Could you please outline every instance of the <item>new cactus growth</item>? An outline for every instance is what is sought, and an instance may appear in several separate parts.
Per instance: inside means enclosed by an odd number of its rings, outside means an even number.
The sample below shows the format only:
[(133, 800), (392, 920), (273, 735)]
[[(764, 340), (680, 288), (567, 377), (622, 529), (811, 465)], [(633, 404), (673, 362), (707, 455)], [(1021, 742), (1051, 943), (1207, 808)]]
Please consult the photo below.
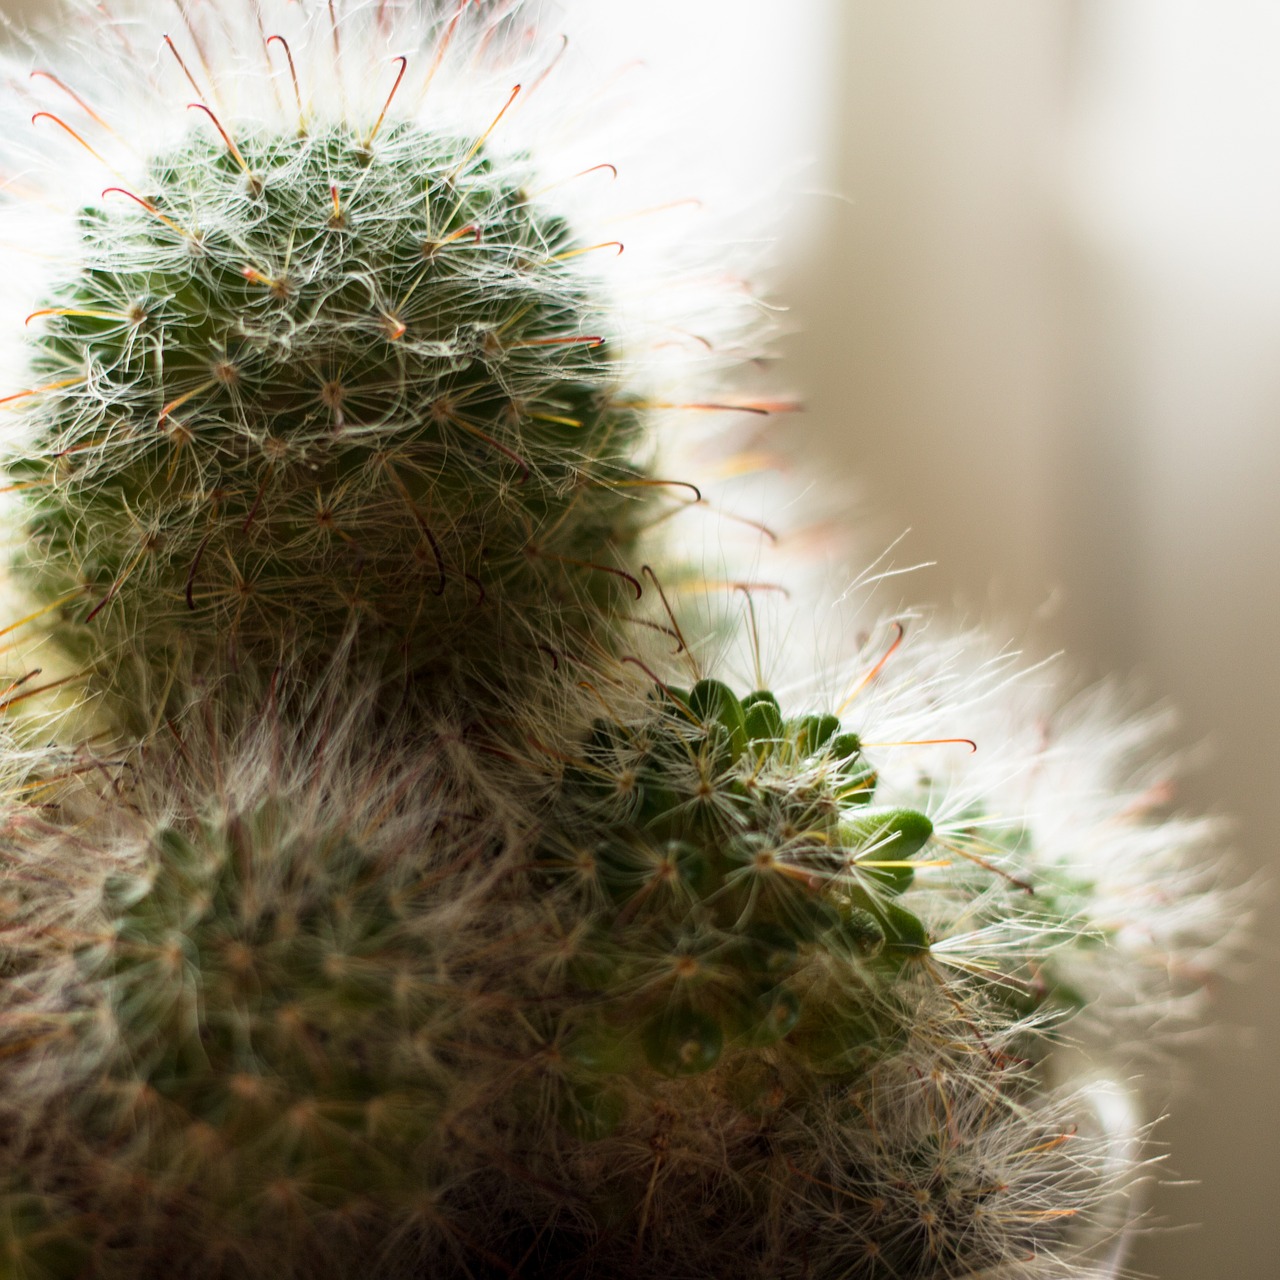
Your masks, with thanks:
[[(76, 662), (84, 704), (27, 711), (40, 691), (24, 669), (0, 697), (10, 722), (0, 757), (0, 1280), (292, 1277), (926, 1280), (1100, 1277), (1128, 1218), (1138, 1136), (1058, 1067), (1059, 1048), (1170, 1020), (1227, 936), (1203, 823), (1151, 819), (1150, 781), (1131, 759), (1141, 738), (1034, 703), (1000, 658), (969, 665), (964, 644), (930, 643), (857, 659), (841, 703), (709, 671), (650, 567), (675, 486), (651, 467), (655, 366), (583, 260), (615, 250), (540, 197), (535, 159), (499, 139), (519, 92), (464, 110), (455, 100), (532, 57), (526, 95), (557, 67), (513, 3), (226, 4), (180, 15), (183, 38), (164, 35), (167, 75), (201, 99), (180, 129), (122, 133), (63, 76), (39, 72), (80, 114), (36, 113), (115, 177), (100, 198), (73, 184), (74, 231), (33, 301), (13, 474), (16, 579), (32, 599), (19, 620)], [(135, 27), (82, 10), (132, 72), (150, 8)], [(162, 76), (140, 110), (172, 96)]]

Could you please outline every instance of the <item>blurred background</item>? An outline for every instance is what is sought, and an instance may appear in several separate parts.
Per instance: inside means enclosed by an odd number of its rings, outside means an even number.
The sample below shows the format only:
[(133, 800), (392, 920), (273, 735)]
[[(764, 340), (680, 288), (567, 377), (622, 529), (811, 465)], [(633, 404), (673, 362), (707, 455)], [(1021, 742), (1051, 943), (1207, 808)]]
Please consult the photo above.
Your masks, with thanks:
[[(1268, 813), (1280, 749), (1280, 231), (1280, 9), (1264, 0), (837, 0), (806, 6), (825, 39), (794, 51), (821, 61), (784, 71), (778, 32), (764, 37), (757, 74), (796, 77), (806, 100), (794, 136), (816, 156), (815, 183), (843, 196), (806, 207), (811, 223), (783, 290), (797, 326), (785, 367), (810, 404), (800, 439), (812, 464), (848, 477), (853, 513), (887, 542), (909, 527), (900, 560), (938, 560), (899, 588), (1019, 637), (1034, 620), (1033, 650), (1067, 649), (1069, 667), (1088, 679), (1116, 671), (1181, 711), (1179, 743), (1199, 757), (1180, 794), (1187, 807), (1231, 814), (1241, 858), (1274, 876), (1278, 848)], [(1280, 1173), (1280, 990), (1274, 898), (1258, 907), (1261, 956), (1243, 982), (1218, 994), (1215, 1032), (1180, 1058), (1159, 1139), (1168, 1149), (1151, 1217), (1170, 1226), (1141, 1240), (1130, 1266), (1162, 1280), (1268, 1280), (1280, 1273), (1280, 1217), (1272, 1207)], [(756, 5), (759, 28), (777, 24), (777, 5)]]
[[(1181, 710), (1180, 745), (1205, 748), (1182, 790), (1186, 806), (1231, 814), (1241, 855), (1256, 869), (1278, 865), (1268, 808), (1280, 758), (1280, 303), (1280, 12), (1264, 0), (957, 0), (838, 0), (824, 16), (832, 23), (825, 171), (851, 203), (833, 205), (822, 222), (821, 249), (800, 266), (793, 294), (805, 333), (792, 344), (793, 369), (811, 399), (812, 448), (858, 477), (869, 515), (890, 536), (911, 525), (906, 554), (940, 561), (910, 586), (925, 599), (951, 600), (966, 617), (1015, 622), (1039, 613), (1039, 643), (1066, 648), (1070, 665), (1090, 677), (1118, 671)], [(1178, 1064), (1180, 1089), (1157, 1136), (1168, 1148), (1153, 1218), (1199, 1228), (1156, 1232), (1140, 1242), (1131, 1267), (1164, 1280), (1265, 1280), (1280, 1273), (1280, 1217), (1272, 1208), (1280, 1171), (1280, 1111), (1271, 1092), (1280, 1077), (1280, 989), (1273, 901), (1260, 909), (1261, 958), (1246, 982), (1220, 993), (1217, 1032)]]
[[(897, 563), (938, 562), (895, 582), (903, 602), (939, 602), (964, 622), (982, 621), (1037, 656), (1060, 649), (1081, 683), (1118, 673), (1145, 704), (1171, 704), (1181, 713), (1175, 745), (1195, 761), (1179, 789), (1184, 808), (1230, 815), (1242, 873), (1275, 883), (1280, 851), (1268, 812), (1280, 765), (1280, 11), (1271, 0), (700, 0), (609, 0), (607, 24), (621, 51), (645, 52), (704, 140), (700, 183), (711, 191), (784, 195), (772, 295), (790, 308), (780, 379), (804, 395), (807, 413), (780, 431), (827, 491), (843, 493), (869, 559), (909, 530), (893, 554)], [(1257, 958), (1239, 982), (1216, 993), (1213, 1030), (1185, 1048), (1151, 1092), (1171, 1108), (1157, 1132), (1160, 1177), (1130, 1270), (1162, 1280), (1271, 1280), (1280, 1273), (1280, 1105), (1280, 963), (1277, 892), (1258, 893)]]
[[(1082, 680), (1116, 672), (1182, 712), (1178, 743), (1201, 759), (1181, 792), (1185, 807), (1233, 815), (1239, 854), (1250, 869), (1275, 868), (1278, 853), (1267, 809), (1280, 772), (1280, 108), (1280, 8), (1266, 0), (669, 0), (561, 0), (590, 12), (623, 59), (644, 55), (701, 152), (697, 193), (785, 193), (771, 295), (791, 307), (781, 380), (804, 395), (809, 411), (781, 432), (837, 488), (874, 553), (908, 530), (897, 561), (937, 560), (900, 584), (903, 600), (936, 602), (1043, 652), (1063, 648)], [(1260, 958), (1241, 982), (1218, 993), (1215, 1032), (1180, 1056), (1152, 1220), (1170, 1225), (1140, 1241), (1131, 1269), (1164, 1280), (1273, 1280), (1280, 1255), (1280, 1110), (1270, 1089), (1280, 1080), (1280, 972), (1275, 894), (1259, 903)], [(45, 0), (0, 0), (0, 11), (40, 10)]]

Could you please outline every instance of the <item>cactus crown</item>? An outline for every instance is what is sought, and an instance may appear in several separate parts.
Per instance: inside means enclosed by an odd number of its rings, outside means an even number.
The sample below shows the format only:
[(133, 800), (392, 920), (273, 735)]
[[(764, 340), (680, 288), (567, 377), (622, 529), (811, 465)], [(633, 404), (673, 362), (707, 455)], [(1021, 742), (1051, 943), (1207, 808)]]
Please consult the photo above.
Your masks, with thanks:
[(642, 475), (634, 461), (639, 417), (626, 400), (565, 221), (540, 211), (521, 185), (518, 166), (495, 167), (480, 145), (396, 122), (371, 137), (337, 125), (297, 135), (247, 132), (228, 145), (199, 131), (151, 164), (147, 188), (131, 201), (121, 192), (82, 214), (83, 265), (51, 297), (34, 357), (38, 377), (53, 387), (39, 402), (34, 448), (14, 467), (32, 507), (27, 572), (49, 599), (66, 599), (64, 636), (77, 624), (80, 646), (107, 668), (128, 650), (162, 673), (180, 649), (207, 665), (211, 653), (271, 664), (324, 659), (346, 639), (398, 670), (437, 677), (466, 654), (469, 668), (509, 680), (539, 647), (554, 648), (575, 632), (607, 632), (619, 595), (631, 591), (616, 569), (635, 535)]

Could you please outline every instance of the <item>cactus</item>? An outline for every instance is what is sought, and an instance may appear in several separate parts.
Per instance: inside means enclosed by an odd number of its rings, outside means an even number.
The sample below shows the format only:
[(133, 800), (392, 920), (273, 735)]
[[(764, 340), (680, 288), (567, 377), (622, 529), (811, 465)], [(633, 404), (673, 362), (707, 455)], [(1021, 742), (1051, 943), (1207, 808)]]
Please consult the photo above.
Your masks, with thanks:
[[(942, 978), (948, 889), (962, 918), (974, 901), (942, 881), (920, 892), (933, 826), (917, 809), (873, 804), (874, 776), (856, 742), (816, 716), (781, 720), (770, 694), (739, 702), (725, 686), (709, 681), (618, 703), (619, 721), (596, 724), (562, 779), (557, 823), (528, 821), (549, 774), (538, 749), (480, 769), (456, 725), (419, 722), (394, 755), (370, 759), (360, 701), (286, 707), (277, 688), (251, 716), (232, 709), (143, 746), (113, 787), (64, 781), (59, 814), (15, 814), (6, 853), (11, 885), (29, 885), (7, 915), (12, 979), (4, 998), (11, 1091), (24, 1102), (17, 1138), (25, 1157), (12, 1199), (35, 1225), (8, 1241), (52, 1274), (150, 1274), (461, 1275), (523, 1264), (531, 1275), (713, 1275), (730, 1240), (747, 1275), (963, 1275), (1067, 1247), (1066, 1223), (1105, 1189), (1080, 1169), (1101, 1137), (1066, 1138), (1081, 1111), (1037, 1084), (1028, 1062), (1045, 1051), (1058, 991), (1042, 989), (1039, 1020), (1006, 1011), (1002, 982), (1019, 982), (1018, 966), (992, 964), (961, 981)], [(884, 1197), (885, 1209), (849, 1226), (838, 1204)], [(68, 762), (28, 765), (52, 787)]]
[(163, 674), (184, 642), (200, 658), (227, 653), (259, 664), (322, 661), (349, 632), (361, 652), (380, 650), (418, 680), (453, 672), (467, 636), (473, 668), (510, 679), (529, 651), (564, 646), (566, 633), (603, 631), (627, 587), (617, 570), (635, 536), (642, 473), (632, 461), (638, 424), (597, 333), (590, 294), (569, 262), (578, 248), (563, 220), (537, 210), (514, 173), (495, 167), (483, 147), (399, 121), (371, 131), (339, 123), (288, 136), (240, 131), (234, 141), (195, 132), (152, 161), (137, 197), (85, 210), (78, 270), (51, 293), (31, 363), (35, 380), (52, 387), (33, 412), (33, 448), (11, 468), (31, 499), (27, 576), (68, 614), (61, 631), (98, 670), (120, 670), (123, 651)]
[[(164, 38), (186, 88), (215, 90), (183, 129), (147, 140), (133, 186), (79, 204), (72, 249), (42, 283), (10, 469), (19, 499), (14, 573), (46, 650), (70, 655), (84, 698), (40, 712), (29, 672), (6, 689), (0, 894), (0, 1276), (39, 1280), (79, 1277), (790, 1277), (1095, 1277), (1128, 1216), (1137, 1138), (1059, 1067), (1063, 1046), (1170, 1022), (1228, 943), (1206, 823), (1150, 819), (1132, 735), (1031, 705), (1001, 658), (971, 664), (965, 642), (910, 645), (854, 660), (844, 701), (744, 685), (681, 625), (646, 558), (664, 481), (652, 465), (653, 367), (583, 261), (602, 245), (536, 194), (534, 162), (494, 132), (518, 95), (475, 119), (450, 99), (528, 55), (519, 8), (504, 4), (271, 5), (182, 14), (186, 41)], [(100, 132), (113, 128), (65, 79), (44, 74)], [(132, 49), (137, 31), (94, 16), (90, 31)], [(96, 161), (104, 157), (68, 122), (41, 110)], [(392, 83), (352, 74), (362, 55)]]

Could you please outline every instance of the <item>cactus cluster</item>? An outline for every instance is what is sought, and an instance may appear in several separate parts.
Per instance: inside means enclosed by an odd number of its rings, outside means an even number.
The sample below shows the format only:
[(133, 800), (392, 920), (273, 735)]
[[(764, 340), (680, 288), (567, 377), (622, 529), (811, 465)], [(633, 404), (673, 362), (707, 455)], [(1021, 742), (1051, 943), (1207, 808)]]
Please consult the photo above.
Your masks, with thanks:
[[(269, 695), (240, 721), (222, 705), (137, 748), (125, 774), (85, 772), (83, 755), (26, 756), (14, 789), (58, 788), (59, 804), (14, 810), (5, 846), (8, 979), (3, 1001), (12, 1129), (7, 1247), (17, 1275), (546, 1275), (713, 1275), (730, 1241), (739, 1271), (762, 1276), (962, 1275), (1066, 1250), (1073, 1218), (1111, 1189), (1084, 1171), (1102, 1136), (1067, 1132), (1082, 1116), (1035, 1082), (1031, 1025), (1002, 1011), (997, 971), (948, 980), (930, 959), (931, 939), (953, 932), (912, 878), (934, 835), (918, 809), (871, 804), (875, 778), (855, 740), (822, 716), (783, 720), (768, 693), (739, 702), (723, 684), (618, 700), (618, 720), (594, 725), (553, 789), (540, 745), (481, 767), (462, 727), (439, 720), (399, 725), (398, 749), (371, 760), (361, 703), (311, 691)], [(521, 792), (530, 817), (515, 819), (511, 794)], [(884, 1206), (851, 1218), (844, 1201)]]
[[(163, 37), (187, 92), (211, 91), (181, 130), (124, 136), (65, 79), (41, 73), (81, 114), (61, 128), (97, 165), (113, 144), (137, 153), (132, 186), (73, 196), (74, 251), (59, 257), (35, 299), (10, 470), (22, 621), (82, 695), (36, 712), (34, 671), (19, 670), (5, 692), (0, 839), (0, 1276), (5, 1280), (304, 1277), (896, 1280), (1099, 1277), (1129, 1214), (1136, 1136), (1057, 1066), (1061, 1046), (1126, 1022), (1145, 1037), (1195, 990), (1224, 935), (1204, 824), (1155, 819), (1127, 737), (1040, 714), (997, 658), (966, 672), (964, 644), (914, 644), (856, 665), (841, 705), (707, 671), (709, 645), (683, 630), (654, 569), (671, 486), (652, 465), (653, 371), (588, 263), (601, 245), (537, 193), (535, 161), (494, 132), (516, 95), (472, 115), (437, 102), (546, 56), (518, 4), (473, 0), (448, 11), (408, 0), (356, 6), (229, 1), (181, 14), (184, 38)], [(93, 40), (120, 39), (122, 74), (155, 16), (142, 0), (128, 25), (82, 8)], [(161, 76), (148, 110), (173, 97)]]

